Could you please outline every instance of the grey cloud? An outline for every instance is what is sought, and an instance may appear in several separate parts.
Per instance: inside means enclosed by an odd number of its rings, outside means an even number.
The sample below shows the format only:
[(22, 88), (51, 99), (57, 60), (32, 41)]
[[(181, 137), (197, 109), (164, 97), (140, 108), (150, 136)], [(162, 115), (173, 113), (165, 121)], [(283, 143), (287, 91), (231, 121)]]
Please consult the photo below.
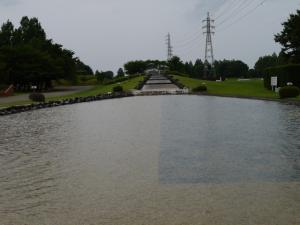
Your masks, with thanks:
[(5, 6), (12, 6), (20, 3), (20, 0), (0, 0), (0, 5)]

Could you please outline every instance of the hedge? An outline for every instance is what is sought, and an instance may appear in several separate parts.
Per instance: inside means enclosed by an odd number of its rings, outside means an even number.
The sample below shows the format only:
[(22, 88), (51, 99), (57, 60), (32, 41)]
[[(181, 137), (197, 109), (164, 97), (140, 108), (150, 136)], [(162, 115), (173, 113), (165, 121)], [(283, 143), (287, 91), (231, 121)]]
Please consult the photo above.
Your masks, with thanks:
[(287, 83), (292, 82), (294, 86), (300, 87), (300, 64), (288, 64), (290, 65), (286, 65), (280, 66), (267, 68), (265, 71), (264, 80), (264, 84), (266, 88), (271, 89), (271, 77), (276, 76), (278, 77), (278, 85), (279, 87), (283, 87), (287, 85)]
[(197, 87), (192, 90), (194, 92), (207, 92), (208, 89), (206, 85), (201, 85)]
[(280, 98), (294, 98), (300, 95), (300, 88), (293, 86), (285, 86), (287, 87), (282, 87), (279, 92)]

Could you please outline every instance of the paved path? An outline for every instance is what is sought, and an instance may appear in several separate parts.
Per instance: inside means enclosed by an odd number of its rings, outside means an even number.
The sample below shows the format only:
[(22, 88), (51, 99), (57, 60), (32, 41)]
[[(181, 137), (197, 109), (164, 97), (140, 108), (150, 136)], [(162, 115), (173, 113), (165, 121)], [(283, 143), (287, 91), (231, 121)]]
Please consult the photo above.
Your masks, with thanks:
[(168, 91), (172, 90), (173, 91), (180, 90), (177, 86), (173, 84), (170, 80), (163, 76), (159, 74), (154, 74), (156, 75), (152, 75), (151, 77), (148, 81), (144, 86), (141, 91), (143, 92), (160, 91)]
[[(55, 88), (55, 90), (50, 92), (46, 92), (43, 94), (47, 97), (55, 97), (67, 95), (75, 94), (75, 93), (91, 89), (93, 87), (91, 86), (74, 86), (64, 87), (63, 86)], [(20, 95), (13, 96), (7, 97), (0, 97), (0, 104), (6, 104), (15, 102), (24, 101), (28, 100), (28, 95), (30, 94), (22, 94)]]

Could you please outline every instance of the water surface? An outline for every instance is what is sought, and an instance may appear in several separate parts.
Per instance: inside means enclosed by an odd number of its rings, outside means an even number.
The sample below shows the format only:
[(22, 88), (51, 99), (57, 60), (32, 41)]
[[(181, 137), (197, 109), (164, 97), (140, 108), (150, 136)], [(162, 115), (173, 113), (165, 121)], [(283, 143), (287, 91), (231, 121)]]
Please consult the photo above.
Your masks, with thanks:
[(141, 225), (158, 224), (190, 225), (205, 224), (262, 224), (292, 225), (300, 223), (299, 211), (300, 207), (300, 107), (274, 102), (211, 97), (189, 96), (159, 96), (157, 97), (138, 97), (105, 101), (34, 111), (0, 118), (0, 224), (66, 225), (81, 224)]

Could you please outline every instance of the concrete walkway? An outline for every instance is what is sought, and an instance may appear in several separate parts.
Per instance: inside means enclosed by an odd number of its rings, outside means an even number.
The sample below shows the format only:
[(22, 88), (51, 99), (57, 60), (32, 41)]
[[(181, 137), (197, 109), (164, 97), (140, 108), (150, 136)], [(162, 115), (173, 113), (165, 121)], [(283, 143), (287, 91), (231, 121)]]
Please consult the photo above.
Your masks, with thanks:
[(144, 86), (141, 91), (143, 92), (160, 91), (168, 91), (173, 90), (171, 91), (181, 90), (168, 79), (165, 77), (159, 74), (153, 74), (148, 81)]
[[(66, 95), (70, 95), (83, 91), (88, 90), (92, 88), (92, 86), (59, 86), (61, 87), (56, 87), (53, 91), (49, 92), (45, 92), (42, 94), (44, 94), (46, 98), (53, 97), (63, 96)], [(25, 101), (29, 99), (28, 98), (29, 94), (22, 94), (20, 95), (13, 96), (7, 97), (0, 97), (0, 104), (7, 104), (21, 101)]]

